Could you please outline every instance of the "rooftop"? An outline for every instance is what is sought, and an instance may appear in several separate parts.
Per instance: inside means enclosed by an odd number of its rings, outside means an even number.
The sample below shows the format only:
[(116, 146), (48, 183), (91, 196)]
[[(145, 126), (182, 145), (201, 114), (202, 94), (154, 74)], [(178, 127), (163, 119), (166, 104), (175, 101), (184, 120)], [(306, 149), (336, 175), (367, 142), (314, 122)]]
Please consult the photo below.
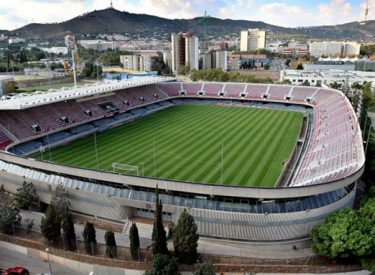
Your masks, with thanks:
[(51, 89), (47, 91), (38, 91), (31, 93), (21, 93), (13, 96), (5, 95), (0, 98), (0, 110), (14, 110), (25, 109), (42, 105), (90, 96), (101, 94), (109, 93), (113, 91), (134, 87), (153, 84), (173, 80), (175, 79), (170, 77), (150, 76), (146, 77), (133, 77), (132, 79), (128, 79), (117, 81), (110, 81), (92, 84), (88, 84), (78, 87), (55, 89)]

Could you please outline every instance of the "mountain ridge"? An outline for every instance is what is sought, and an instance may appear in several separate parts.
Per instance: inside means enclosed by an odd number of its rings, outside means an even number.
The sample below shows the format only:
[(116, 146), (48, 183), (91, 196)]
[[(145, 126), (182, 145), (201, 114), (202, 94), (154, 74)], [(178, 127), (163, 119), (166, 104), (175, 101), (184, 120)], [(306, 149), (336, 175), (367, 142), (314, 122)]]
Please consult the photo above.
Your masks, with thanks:
[[(10, 35), (17, 35), (24, 38), (31, 39), (60, 39), (70, 32), (75, 34), (90, 35), (115, 33), (122, 34), (138, 35), (146, 37), (160, 37), (168, 35), (172, 32), (185, 31), (192, 31), (200, 36), (204, 30), (203, 23), (204, 17), (199, 17), (188, 19), (169, 19), (152, 15), (144, 14), (136, 14), (109, 8), (102, 10), (96, 10), (59, 23), (50, 23), (46, 24), (38, 23), (32, 23), (15, 30), (6, 33)], [(262, 21), (255, 21), (224, 19), (209, 17), (206, 21), (207, 36), (221, 36), (240, 32), (241, 30), (251, 28), (257, 28), (266, 29), (270, 34), (279, 35), (296, 35), (311, 38), (342, 39), (356, 39), (373, 38), (375, 35), (375, 20), (369, 21), (364, 26), (357, 22), (351, 22), (339, 25), (318, 26), (290, 28), (278, 26), (266, 23)]]

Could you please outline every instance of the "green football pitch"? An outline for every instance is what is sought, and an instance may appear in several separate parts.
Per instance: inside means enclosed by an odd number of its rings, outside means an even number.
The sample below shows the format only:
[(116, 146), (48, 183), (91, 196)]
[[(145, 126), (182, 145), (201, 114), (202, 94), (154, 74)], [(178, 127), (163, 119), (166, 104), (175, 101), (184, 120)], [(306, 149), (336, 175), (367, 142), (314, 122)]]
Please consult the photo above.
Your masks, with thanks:
[[(34, 154), (34, 158), (41, 158), (55, 162), (74, 166), (113, 171), (113, 163), (117, 163), (135, 166), (139, 172), (131, 172), (131, 169), (114, 171), (123, 173), (143, 175), (147, 177), (204, 183), (244, 186), (274, 187), (282, 172), (284, 163), (289, 159), (297, 140), (302, 125), (303, 113), (258, 108), (203, 105), (179, 105), (166, 109), (124, 125), (93, 135), (72, 142), (66, 145), (42, 153)], [(95, 149), (96, 140), (97, 156)]]

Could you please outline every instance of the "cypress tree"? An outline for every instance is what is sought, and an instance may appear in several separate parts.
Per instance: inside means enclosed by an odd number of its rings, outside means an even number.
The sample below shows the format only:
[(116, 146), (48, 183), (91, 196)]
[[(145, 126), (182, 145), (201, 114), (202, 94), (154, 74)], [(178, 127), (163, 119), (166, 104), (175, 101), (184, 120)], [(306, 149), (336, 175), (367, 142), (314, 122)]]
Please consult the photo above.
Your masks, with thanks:
[(61, 220), (56, 211), (56, 207), (54, 204), (50, 204), (47, 209), (46, 212), (45, 217), (42, 218), (41, 223), (41, 230), (42, 234), (47, 240), (52, 241), (56, 243), (60, 240), (61, 236)]
[(64, 215), (63, 214), (62, 223), (63, 235), (65, 239), (67, 239), (69, 250), (72, 251), (76, 250), (76, 236), (75, 232), (73, 219), (71, 214), (67, 209)]
[(115, 236), (113, 231), (106, 231), (104, 238), (105, 238), (106, 248), (106, 255), (111, 258), (116, 258), (117, 256), (117, 247), (115, 239)]
[(158, 188), (156, 188), (156, 196), (155, 203), (156, 205), (154, 222), (153, 229), (152, 237), (153, 243), (153, 255), (160, 254), (167, 255), (168, 253), (167, 243), (166, 232), (164, 228), (162, 217), (162, 204), (160, 200), (159, 199)]
[(132, 223), (129, 234), (130, 244), (131, 256), (133, 260), (139, 260), (139, 256), (140, 242), (139, 238), (138, 229), (135, 223)]
[(96, 243), (97, 245), (96, 236), (96, 232), (93, 223), (87, 222), (86, 221), (85, 227), (83, 233), (84, 243), (86, 252), (90, 255), (95, 255), (96, 249)]
[(177, 225), (174, 230), (174, 236), (173, 240), (175, 253), (181, 263), (190, 264), (195, 263), (197, 259), (197, 250), (199, 235), (197, 232), (197, 226), (195, 222), (193, 217), (184, 209), (179, 218)]

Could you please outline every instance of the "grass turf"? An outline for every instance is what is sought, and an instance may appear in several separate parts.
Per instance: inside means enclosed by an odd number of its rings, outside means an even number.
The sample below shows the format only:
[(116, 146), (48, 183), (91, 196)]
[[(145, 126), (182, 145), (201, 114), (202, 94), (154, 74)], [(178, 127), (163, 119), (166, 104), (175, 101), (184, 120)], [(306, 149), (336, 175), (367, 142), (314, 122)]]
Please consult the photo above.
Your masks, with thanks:
[[(223, 170), (223, 184), (230, 185), (274, 187), (283, 169), (283, 163), (289, 159), (299, 134), (302, 123), (303, 114), (294, 112), (254, 108), (227, 107), (208, 105), (181, 105), (171, 107), (133, 122), (97, 134), (96, 139), (98, 151), (98, 168), (102, 170), (112, 170), (112, 163), (121, 163), (139, 166), (139, 174), (157, 178), (206, 183), (221, 184), (221, 173)], [(92, 135), (61, 147), (51, 150), (51, 160), (58, 163), (96, 169), (97, 165), (95, 153), (94, 136)], [(49, 159), (49, 152), (43, 152), (44, 159)], [(33, 157), (40, 158), (41, 154), (37, 153)]]

